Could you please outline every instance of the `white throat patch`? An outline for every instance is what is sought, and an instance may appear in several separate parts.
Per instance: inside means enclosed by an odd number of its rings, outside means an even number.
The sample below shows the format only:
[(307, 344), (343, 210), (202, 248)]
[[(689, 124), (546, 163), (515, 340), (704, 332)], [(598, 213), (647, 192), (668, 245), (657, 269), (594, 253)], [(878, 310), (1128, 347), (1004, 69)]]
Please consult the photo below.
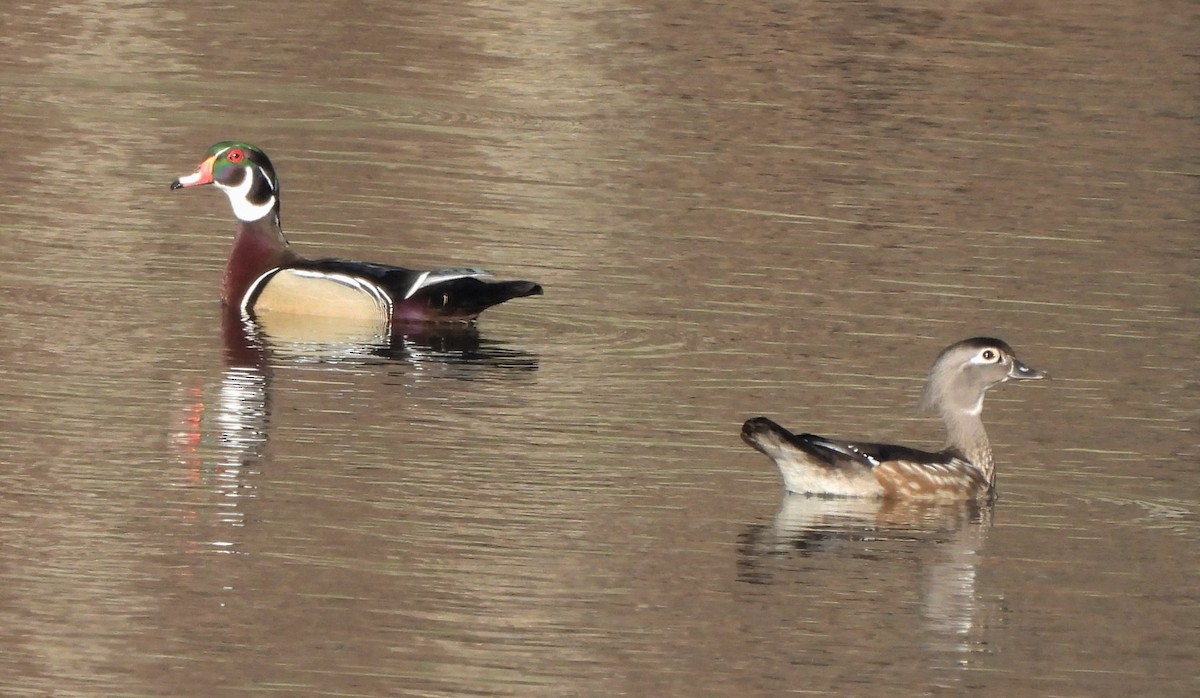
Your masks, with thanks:
[(249, 166), (243, 168), (244, 175), (240, 184), (235, 187), (228, 187), (216, 181), (212, 183), (225, 192), (229, 199), (235, 216), (240, 220), (250, 222), (259, 220), (270, 214), (276, 204), (276, 198), (273, 194), (265, 203), (258, 205), (251, 203), (247, 198), (254, 180)]

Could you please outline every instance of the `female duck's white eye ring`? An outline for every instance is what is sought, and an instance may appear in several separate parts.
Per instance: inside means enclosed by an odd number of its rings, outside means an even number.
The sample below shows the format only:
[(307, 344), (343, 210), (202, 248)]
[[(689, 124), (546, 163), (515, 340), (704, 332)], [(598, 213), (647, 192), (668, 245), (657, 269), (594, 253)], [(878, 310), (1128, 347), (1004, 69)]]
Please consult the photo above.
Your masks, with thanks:
[(981, 352), (981, 358), (987, 361), (997, 361), (999, 357), (998, 353), (991, 349), (986, 349)]

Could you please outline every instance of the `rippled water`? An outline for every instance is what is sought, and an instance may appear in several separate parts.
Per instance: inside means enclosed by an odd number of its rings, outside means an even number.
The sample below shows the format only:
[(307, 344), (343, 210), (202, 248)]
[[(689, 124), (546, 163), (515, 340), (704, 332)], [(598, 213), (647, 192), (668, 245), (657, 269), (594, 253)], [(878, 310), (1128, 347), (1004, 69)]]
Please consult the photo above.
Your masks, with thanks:
[[(0, 124), (7, 166), (1, 169), (0, 358), (0, 693), (7, 695), (958, 695), (1190, 695), (1199, 677), (1197, 441), (1200, 238), (1197, 234), (1197, 12), (1191, 3), (770, 4), (260, 3), (244, 8), (93, 0), (49, 11), (34, 3), (8, 8), (0, 38)], [(410, 331), (391, 344), (310, 342), (306, 337), (224, 324), (216, 299), (232, 226), (226, 201), (213, 190), (167, 191), (214, 140), (243, 138), (268, 150), (284, 182), (284, 225), (298, 251), (420, 266), (471, 265), (543, 283), (548, 293), (491, 310), (473, 331)], [(799, 430), (936, 445), (939, 427), (914, 409), (924, 369), (945, 343), (976, 334), (1000, 335), (1056, 381), (992, 390), (985, 417), (998, 458), (1001, 501), (983, 510), (784, 498), (772, 465), (737, 439), (742, 420), (763, 413)]]

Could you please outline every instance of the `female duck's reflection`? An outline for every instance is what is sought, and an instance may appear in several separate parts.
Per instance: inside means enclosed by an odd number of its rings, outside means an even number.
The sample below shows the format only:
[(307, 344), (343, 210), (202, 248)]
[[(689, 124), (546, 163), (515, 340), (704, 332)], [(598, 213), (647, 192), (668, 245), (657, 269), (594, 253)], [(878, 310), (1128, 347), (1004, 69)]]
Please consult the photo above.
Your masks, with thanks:
[[(389, 382), (400, 376), (408, 387), (418, 390), (422, 383), (440, 380), (472, 380), (484, 377), (508, 379), (530, 377), (539, 369), (536, 355), (484, 340), (473, 325), (440, 326), (429, 324), (400, 328), (383, 336), (369, 328), (302, 322), (261, 323), (226, 312), (223, 323), (225, 367), (216, 383), (215, 397), (208, 381), (184, 387), (179, 422), (172, 443), (187, 471), (187, 485), (213, 491), (219, 498), (214, 522), (224, 527), (244, 525), (243, 499), (254, 497), (256, 474), (270, 438), (272, 378), (275, 367), (302, 365), (339, 372), (351, 369), (371, 370), (371, 365), (384, 365)], [(210, 544), (218, 550), (236, 551), (235, 544), (222, 534)]]
[[(887, 500), (786, 495), (772, 525), (750, 525), (739, 537), (739, 580), (753, 584), (777, 584), (797, 581), (809, 586), (826, 584), (842, 589), (855, 560), (868, 561), (873, 588), (861, 590), (871, 596), (857, 609), (848, 597), (846, 613), (903, 612), (897, 608), (875, 609), (874, 604), (893, 604), (910, 597), (914, 587), (919, 589), (919, 610), (925, 630), (925, 644), (930, 650), (968, 653), (981, 647), (976, 631), (979, 604), (976, 579), (981, 551), (991, 524), (992, 504), (899, 502)], [(811, 578), (815, 574), (826, 576), (824, 580)], [(831, 564), (836, 559), (850, 564)]]

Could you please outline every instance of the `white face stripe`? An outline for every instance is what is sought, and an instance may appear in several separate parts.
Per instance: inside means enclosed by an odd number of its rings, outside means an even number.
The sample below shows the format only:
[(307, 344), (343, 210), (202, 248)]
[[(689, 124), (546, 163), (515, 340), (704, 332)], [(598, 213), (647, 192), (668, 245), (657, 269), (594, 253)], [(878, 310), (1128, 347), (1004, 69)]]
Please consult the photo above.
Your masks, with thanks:
[[(973, 356), (968, 363), (974, 365), (991, 365), (1003, 362), (1003, 354), (996, 348), (988, 347), (981, 350)], [(991, 352), (992, 356), (990, 359), (983, 356), (987, 352)]]
[(204, 175), (204, 173), (198, 170), (190, 175), (178, 179), (179, 184), (184, 187), (192, 186), (200, 182), (201, 179)]
[(246, 198), (253, 185), (254, 178), (249, 166), (242, 167), (244, 174), (241, 183), (235, 187), (229, 187), (214, 179), (213, 183), (227, 194), (236, 217), (243, 221), (250, 222), (259, 220), (270, 214), (275, 207), (276, 197), (271, 195), (262, 205), (255, 205)]
[(275, 184), (272, 179), (269, 175), (261, 166), (257, 166), (259, 171), (262, 175), (263, 179), (267, 184), (272, 191), (276, 191)]

